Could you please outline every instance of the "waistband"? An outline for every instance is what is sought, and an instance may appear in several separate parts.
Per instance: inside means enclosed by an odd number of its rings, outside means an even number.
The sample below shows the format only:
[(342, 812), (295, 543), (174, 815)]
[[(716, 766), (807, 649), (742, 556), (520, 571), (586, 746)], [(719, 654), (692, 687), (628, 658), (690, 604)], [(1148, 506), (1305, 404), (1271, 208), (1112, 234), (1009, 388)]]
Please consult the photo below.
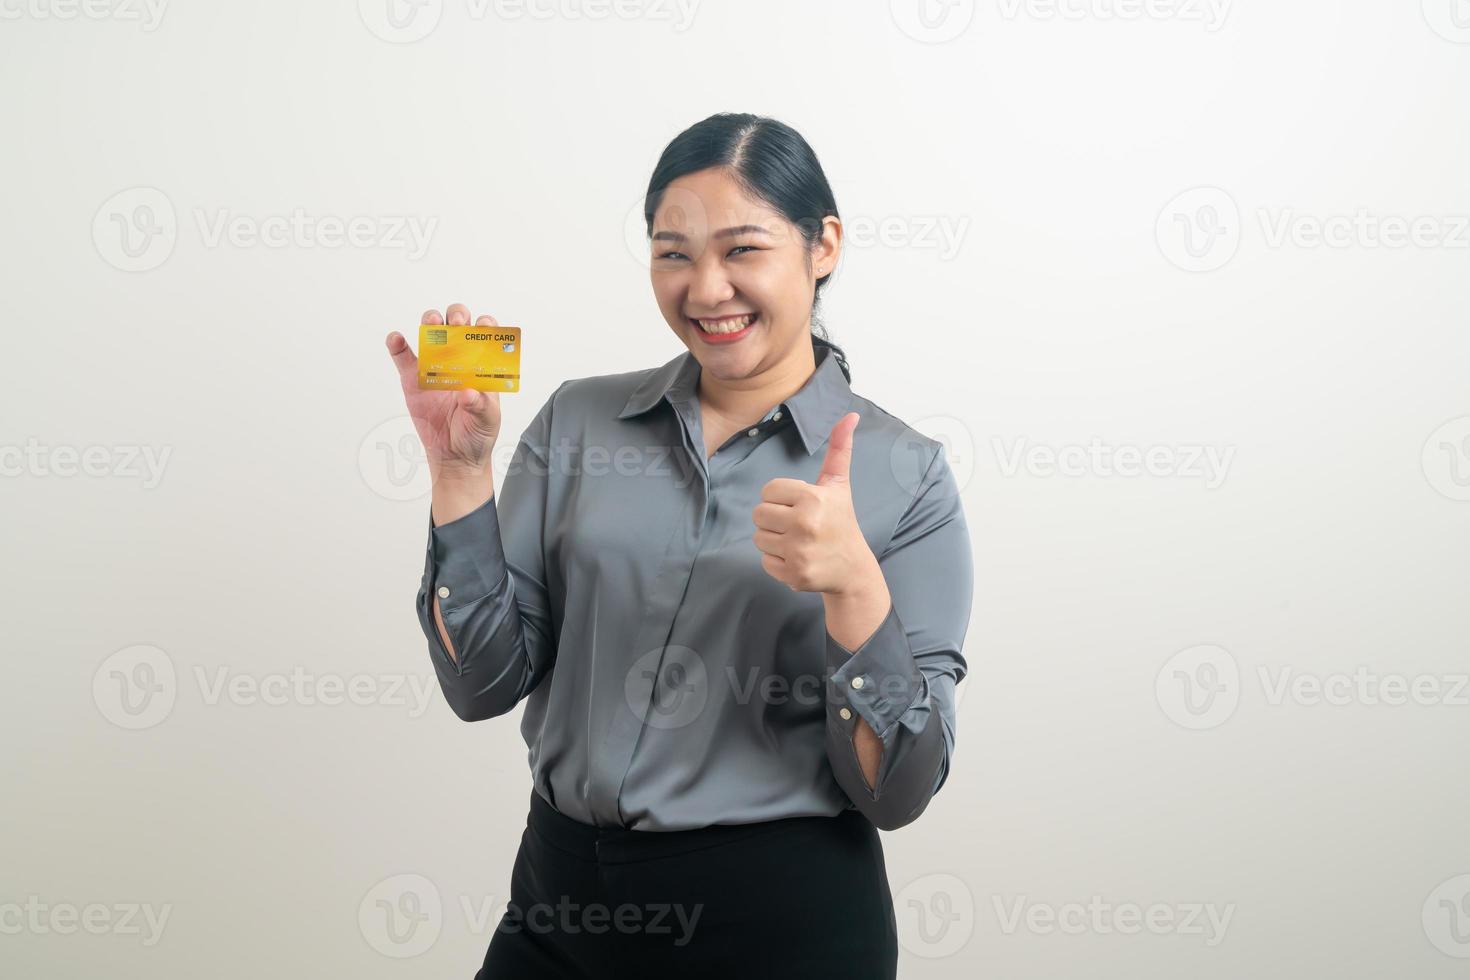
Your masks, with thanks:
[(533, 789), (527, 823), (548, 845), (583, 859), (603, 863), (624, 863), (675, 856), (722, 844), (778, 833), (809, 829), (833, 831), (853, 820), (866, 820), (858, 810), (849, 808), (836, 816), (800, 816), (740, 824), (718, 824), (700, 828), (671, 831), (654, 831), (601, 827), (585, 824), (558, 811)]

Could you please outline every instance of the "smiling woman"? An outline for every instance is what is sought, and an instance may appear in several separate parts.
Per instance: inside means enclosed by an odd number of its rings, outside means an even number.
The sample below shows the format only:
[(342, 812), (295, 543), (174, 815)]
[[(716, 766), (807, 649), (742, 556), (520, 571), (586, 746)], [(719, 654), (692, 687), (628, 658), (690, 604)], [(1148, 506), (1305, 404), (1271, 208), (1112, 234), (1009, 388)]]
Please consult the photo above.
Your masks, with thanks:
[(652, 247), (651, 276), (655, 296), (668, 323), (710, 372), (725, 382), (758, 374), (785, 359), (812, 368), (804, 353), (814, 345), (831, 347), (850, 381), (845, 355), (827, 340), (825, 330), (814, 320), (822, 292), (836, 268), (842, 245), (842, 227), (833, 193), (812, 149), (798, 133), (778, 121), (748, 115), (719, 114), (683, 133), (667, 147), (649, 182), (643, 213)]
[[(812, 317), (842, 250), (842, 220), (812, 148), (791, 128), (762, 116), (714, 115), (679, 135), (664, 152), (647, 189), (645, 208), (654, 299), (685, 351), (657, 368), (563, 381), (519, 438), (498, 498), (489, 461), (502, 425), (498, 394), (418, 389), (416, 357), (396, 332), (387, 341), (435, 479), (418, 615), (446, 701), (467, 722), (501, 716), (525, 700), (521, 730), (529, 748), (534, 787), (504, 916), (490, 941), (479, 979), (555, 977), (895, 977), (897, 928), (879, 834), (916, 821), (947, 778), (955, 740), (954, 689), (967, 670), (960, 652), (969, 621), (973, 575), (968, 529), (944, 448), (851, 389), (847, 360)], [(458, 304), (424, 313), (425, 324), (497, 324)], [(656, 928), (653, 907), (676, 911), (680, 929)]]

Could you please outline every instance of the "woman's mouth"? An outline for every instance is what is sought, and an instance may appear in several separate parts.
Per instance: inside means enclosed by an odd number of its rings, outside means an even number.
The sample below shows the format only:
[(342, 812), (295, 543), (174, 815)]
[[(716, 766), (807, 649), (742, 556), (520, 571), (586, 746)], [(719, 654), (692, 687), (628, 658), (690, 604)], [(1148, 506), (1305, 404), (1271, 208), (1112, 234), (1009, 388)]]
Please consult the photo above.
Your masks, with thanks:
[(748, 334), (759, 318), (759, 312), (741, 314), (711, 319), (690, 318), (690, 322), (698, 328), (701, 338), (710, 343), (722, 344), (736, 341)]

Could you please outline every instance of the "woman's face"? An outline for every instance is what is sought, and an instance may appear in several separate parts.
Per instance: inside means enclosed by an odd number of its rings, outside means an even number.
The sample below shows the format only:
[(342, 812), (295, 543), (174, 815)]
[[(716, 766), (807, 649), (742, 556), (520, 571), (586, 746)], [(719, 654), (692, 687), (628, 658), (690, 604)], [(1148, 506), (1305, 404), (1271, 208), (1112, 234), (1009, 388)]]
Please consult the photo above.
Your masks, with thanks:
[[(810, 316), (816, 279), (832, 271), (840, 250), (841, 226), (836, 218), (825, 218), (822, 242), (809, 249), (796, 226), (763, 203), (752, 198), (723, 169), (713, 168), (680, 177), (667, 187), (654, 216), (651, 261), (651, 283), (663, 316), (707, 372), (725, 381), (746, 378), (772, 368), (788, 357), (809, 357)], [(742, 327), (746, 315), (754, 318)]]

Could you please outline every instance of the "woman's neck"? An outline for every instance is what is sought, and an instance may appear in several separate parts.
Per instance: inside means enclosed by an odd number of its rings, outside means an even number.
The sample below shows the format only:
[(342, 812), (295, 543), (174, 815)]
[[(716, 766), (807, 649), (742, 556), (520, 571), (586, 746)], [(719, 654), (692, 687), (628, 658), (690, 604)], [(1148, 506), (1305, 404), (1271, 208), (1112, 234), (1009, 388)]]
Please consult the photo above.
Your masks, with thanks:
[(814, 346), (810, 342), (797, 344), (794, 352), (776, 365), (758, 375), (733, 381), (725, 381), (701, 371), (697, 394), (707, 417), (711, 414), (734, 425), (743, 425), (757, 420), (774, 406), (789, 398), (802, 388), (815, 370), (816, 363)]

